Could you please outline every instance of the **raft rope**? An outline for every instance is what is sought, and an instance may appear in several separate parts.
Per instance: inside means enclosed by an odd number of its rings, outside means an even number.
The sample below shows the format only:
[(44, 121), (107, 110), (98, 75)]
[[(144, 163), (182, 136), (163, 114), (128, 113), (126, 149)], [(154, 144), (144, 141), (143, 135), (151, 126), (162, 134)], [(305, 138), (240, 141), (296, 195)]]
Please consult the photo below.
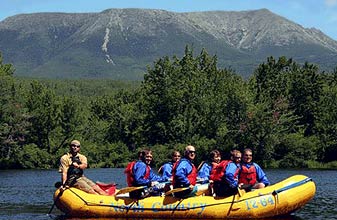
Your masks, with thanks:
[(304, 179), (298, 182), (296, 182), (287, 186), (281, 188), (277, 190), (274, 190), (272, 193), (272, 194), (275, 198), (275, 207), (276, 207), (278, 203), (279, 205), (279, 199), (278, 194), (282, 192), (296, 187), (304, 184), (313, 180), (311, 178), (308, 178)]
[[(311, 178), (307, 178), (300, 181), (281, 188), (272, 192), (264, 194), (259, 194), (259, 195), (247, 198), (234, 201), (223, 202), (204, 205), (193, 207), (180, 207), (177, 210), (177, 206), (173, 208), (170, 208), (163, 210), (159, 208), (158, 209), (152, 208), (140, 208), (136, 207), (132, 208), (132, 210), (142, 210), (163, 211), (185, 211), (195, 209), (199, 209), (201, 208), (215, 206), (225, 204), (230, 204), (237, 203), (254, 198), (257, 198), (262, 196), (271, 195), (278, 197), (278, 194), (284, 191), (297, 187), (313, 180)], [(100, 204), (88, 202), (75, 192), (73, 190), (69, 189), (74, 194), (83, 201), (86, 205), (91, 206), (103, 206), (115, 208), (122, 209), (130, 210), (131, 208), (130, 206), (121, 206), (109, 204)], [(134, 204), (133, 202), (132, 205)]]
[(274, 195), (279, 193), (290, 189), (304, 184), (313, 180), (311, 178), (307, 178), (302, 180), (298, 182), (296, 182), (294, 183), (284, 187), (277, 190), (274, 190), (272, 194)]

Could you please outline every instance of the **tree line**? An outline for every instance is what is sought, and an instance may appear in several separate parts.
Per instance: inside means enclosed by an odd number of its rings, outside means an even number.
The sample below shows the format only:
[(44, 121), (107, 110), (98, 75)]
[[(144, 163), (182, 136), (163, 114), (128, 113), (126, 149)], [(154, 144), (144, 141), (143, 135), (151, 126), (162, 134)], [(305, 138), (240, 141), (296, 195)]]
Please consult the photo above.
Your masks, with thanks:
[(223, 158), (232, 149), (252, 148), (254, 152), (254, 160), (266, 168), (337, 168), (337, 162), (337, 68), (330, 72), (321, 72), (317, 65), (308, 63), (301, 64), (285, 57), (269, 57), (257, 67), (249, 79), (244, 79), (230, 68), (217, 68), (217, 56), (210, 56), (205, 49), (195, 56), (193, 49), (187, 46), (183, 56), (163, 57), (154, 61), (153, 65), (149, 66), (141, 83), (119, 82), (110, 80), (36, 80), (13, 77), (15, 70), (13, 65), (4, 63), (0, 53), (0, 133), (0, 168), (56, 168), (62, 154), (68, 151), (68, 144), (73, 139), (79, 139), (83, 145), (81, 152), (87, 156), (91, 167), (123, 167), (130, 161), (136, 158), (137, 151), (141, 148), (150, 148), (154, 153), (156, 167), (169, 158), (172, 150), (177, 149), (182, 151), (188, 143), (197, 147), (197, 163), (206, 160), (210, 151), (216, 148), (224, 153)]

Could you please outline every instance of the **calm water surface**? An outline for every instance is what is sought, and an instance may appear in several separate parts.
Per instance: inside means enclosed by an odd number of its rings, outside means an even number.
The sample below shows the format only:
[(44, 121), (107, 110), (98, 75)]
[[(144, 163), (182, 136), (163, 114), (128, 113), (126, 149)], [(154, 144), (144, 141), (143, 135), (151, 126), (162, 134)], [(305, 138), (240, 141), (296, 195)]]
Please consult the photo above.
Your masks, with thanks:
[[(0, 170), (0, 220), (40, 220), (61, 219), (62, 213), (55, 207), (52, 212), (52, 216), (47, 215), (53, 203), (52, 197), (55, 190), (54, 183), (60, 180), (60, 176), (56, 170)], [(305, 170), (264, 170), (272, 183), (277, 182), (292, 175), (298, 174), (302, 174), (312, 178), (316, 184), (317, 190), (315, 198), (303, 208), (284, 220), (319, 220), (323, 219), (328, 220), (333, 219), (337, 219), (337, 191), (336, 189), (337, 171)], [(126, 186), (125, 181), (125, 177), (123, 173), (123, 169), (88, 169), (85, 173), (90, 178), (95, 181), (110, 182), (114, 181), (118, 184), (120, 188)]]

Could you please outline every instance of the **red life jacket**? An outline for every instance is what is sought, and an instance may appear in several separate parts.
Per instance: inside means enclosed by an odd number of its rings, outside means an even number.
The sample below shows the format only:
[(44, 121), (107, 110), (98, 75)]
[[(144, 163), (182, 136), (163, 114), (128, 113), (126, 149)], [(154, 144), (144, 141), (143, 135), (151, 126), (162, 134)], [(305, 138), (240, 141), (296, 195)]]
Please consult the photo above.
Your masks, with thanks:
[(218, 163), (212, 162), (212, 167), (210, 173), (210, 177), (215, 175), (217, 167), (218, 167), (220, 163)]
[[(238, 181), (238, 177), (240, 172), (240, 168), (238, 166), (234, 174), (234, 179)], [(234, 162), (233, 161), (233, 163), (234, 163)]]
[(133, 170), (134, 164), (135, 166), (136, 161), (133, 161), (128, 163), (126, 169), (125, 167), (124, 173), (126, 174), (126, 178), (128, 186), (132, 186), (134, 181)]
[(192, 169), (191, 173), (187, 176), (188, 179), (191, 184), (191, 185), (195, 185), (196, 183), (197, 174), (198, 172), (195, 166), (194, 165), (193, 163), (192, 165)]
[[(138, 161), (133, 161), (129, 163), (128, 164), (124, 172), (125, 173), (127, 178), (127, 182), (128, 186), (134, 186), (134, 174), (133, 170), (134, 166), (137, 162)], [(144, 179), (148, 179), (150, 175), (150, 170), (151, 170), (150, 166), (146, 165), (146, 171), (144, 177)]]
[(210, 176), (210, 180), (212, 180), (216, 182), (217, 181), (222, 181), (222, 177), (223, 178), (225, 174), (226, 168), (230, 162), (233, 162), (230, 160), (224, 160), (222, 161), (214, 167), (212, 168)]
[(146, 165), (146, 172), (144, 176), (144, 179), (149, 179), (150, 175), (151, 167), (148, 165)]
[(239, 183), (254, 185), (256, 183), (257, 179), (257, 174), (255, 166), (253, 164), (249, 167), (251, 168), (247, 168), (247, 167), (243, 165), (240, 172), (239, 179)]
[[(191, 185), (195, 185), (196, 183), (197, 176), (198, 172), (194, 164), (189, 161), (190, 165), (191, 163), (192, 168), (191, 172), (187, 175), (187, 179), (188, 179)], [(173, 166), (172, 171), (172, 178), (173, 176), (172, 185), (174, 186), (176, 181), (175, 178), (176, 169), (182, 160), (178, 160), (180, 161), (176, 161)]]

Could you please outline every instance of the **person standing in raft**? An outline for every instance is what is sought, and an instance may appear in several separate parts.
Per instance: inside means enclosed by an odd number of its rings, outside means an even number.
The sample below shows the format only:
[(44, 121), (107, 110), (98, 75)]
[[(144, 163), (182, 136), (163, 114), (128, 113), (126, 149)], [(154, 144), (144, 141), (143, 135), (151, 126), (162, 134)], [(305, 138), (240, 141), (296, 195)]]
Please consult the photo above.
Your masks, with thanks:
[(252, 189), (258, 189), (263, 188), (269, 185), (270, 183), (266, 175), (260, 166), (252, 161), (252, 151), (250, 148), (246, 148), (243, 152), (242, 164), (241, 165), (241, 170), (239, 174), (239, 184), (241, 189), (246, 189), (244, 190), (249, 191)]
[(176, 197), (185, 198), (187, 197), (194, 196), (197, 190), (196, 186), (195, 188), (197, 175), (197, 170), (193, 162), (196, 156), (195, 147), (191, 145), (188, 145), (185, 149), (184, 157), (180, 160), (175, 163), (173, 167), (172, 173), (173, 181), (172, 186), (173, 184), (173, 188), (184, 188), (188, 187), (190, 189), (179, 192), (174, 193), (175, 198)]
[[(127, 183), (129, 187), (134, 187), (145, 186), (143, 189), (139, 190), (132, 191), (129, 193), (131, 198), (135, 198), (137, 199), (144, 198), (150, 195), (159, 195), (164, 188), (165, 184), (160, 184), (158, 183), (167, 181), (168, 179), (155, 174), (152, 170), (150, 165), (153, 159), (152, 151), (148, 150), (143, 150), (138, 153), (139, 160), (137, 161), (130, 162), (127, 166), (124, 172), (127, 178)], [(151, 189), (151, 191), (147, 190)]]
[(83, 175), (83, 170), (87, 168), (87, 158), (83, 155), (79, 153), (81, 146), (79, 140), (73, 140), (70, 144), (70, 151), (61, 157), (60, 162), (59, 172), (61, 173), (61, 180), (63, 185), (70, 186), (80, 189), (88, 193), (95, 194), (107, 195), (107, 193), (103, 190), (96, 184), (92, 181)]

